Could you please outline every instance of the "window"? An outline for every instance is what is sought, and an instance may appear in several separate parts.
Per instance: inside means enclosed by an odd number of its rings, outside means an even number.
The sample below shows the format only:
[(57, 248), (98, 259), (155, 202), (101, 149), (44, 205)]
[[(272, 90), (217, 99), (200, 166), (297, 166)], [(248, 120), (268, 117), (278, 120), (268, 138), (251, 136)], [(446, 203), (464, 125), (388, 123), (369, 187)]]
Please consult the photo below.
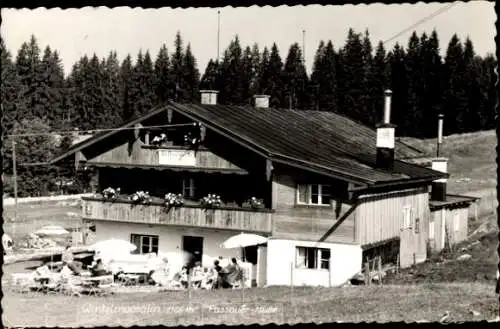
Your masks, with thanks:
[(158, 243), (159, 237), (157, 236), (151, 235), (147, 235), (131, 234), (131, 243), (132, 243), (137, 246), (137, 249), (133, 252), (137, 254), (158, 253)]
[(460, 229), (460, 218), (458, 213), (455, 213), (453, 217), (453, 221), (454, 231), (459, 231)]
[(431, 219), (429, 223), (429, 239), (435, 239), (435, 223), (434, 219)]
[(330, 249), (309, 247), (296, 247), (296, 268), (313, 269), (329, 269), (330, 261)]
[(297, 185), (297, 204), (316, 205), (330, 205), (332, 197), (331, 185), (321, 184), (308, 184), (310, 185), (302, 184)]
[(415, 233), (420, 233), (420, 218), (416, 218), (415, 221)]
[(182, 184), (182, 193), (184, 197), (189, 198), (194, 198), (195, 194), (195, 188), (194, 179), (190, 178), (191, 179), (183, 179)]
[(412, 227), (412, 210), (410, 206), (405, 206), (403, 209), (403, 229), (411, 229)]

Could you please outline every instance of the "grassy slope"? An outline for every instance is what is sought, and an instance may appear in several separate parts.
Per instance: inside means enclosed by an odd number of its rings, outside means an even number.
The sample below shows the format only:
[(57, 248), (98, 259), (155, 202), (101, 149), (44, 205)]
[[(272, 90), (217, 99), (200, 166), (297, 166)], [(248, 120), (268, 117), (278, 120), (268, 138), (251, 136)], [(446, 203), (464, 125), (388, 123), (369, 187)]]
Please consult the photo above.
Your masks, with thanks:
[[(488, 189), (495, 188), (497, 183), (496, 167), (496, 160), (495, 162), (497, 140), (495, 130), (457, 135), (452, 135), (445, 137), (441, 149), (440, 156), (449, 158), (448, 172), (451, 174), (448, 184), (449, 191), (453, 193), (464, 193)], [(430, 139), (422, 140), (411, 138), (402, 138), (402, 141), (423, 151), (426, 157), (434, 157), (436, 153), (436, 139)], [(463, 179), (470, 179), (469, 181)]]
[[(244, 296), (240, 290), (210, 291), (192, 291), (190, 299), (186, 291), (155, 293), (134, 293), (134, 300), (140, 300), (141, 303), (132, 302), (129, 293), (100, 298), (83, 296), (79, 298), (62, 296), (33, 294), (25, 296), (8, 292), (3, 301), (3, 319), (5, 323), (17, 326), (92, 326), (105, 325), (109, 326), (150, 325), (159, 323), (167, 325), (208, 324), (212, 323), (235, 324), (265, 323), (330, 322), (341, 321), (348, 322), (429, 321), (438, 321), (445, 312), (450, 312), (450, 321), (461, 321), (493, 319), (497, 307), (495, 303), (496, 297), (490, 285), (475, 283), (465, 285), (453, 284), (432, 284), (397, 286), (381, 286), (334, 288), (317, 288), (295, 287), (292, 293), (289, 287), (273, 287), (265, 289), (250, 289), (244, 291)], [(214, 308), (222, 305), (236, 307), (246, 306), (246, 310), (241, 308), (236, 312), (217, 313)], [(179, 312), (168, 311), (167, 306), (175, 306)], [(480, 312), (474, 317), (471, 311)], [(192, 304), (189, 310), (189, 298)], [(257, 305), (263, 310), (256, 310)], [(139, 305), (145, 309), (137, 309)]]

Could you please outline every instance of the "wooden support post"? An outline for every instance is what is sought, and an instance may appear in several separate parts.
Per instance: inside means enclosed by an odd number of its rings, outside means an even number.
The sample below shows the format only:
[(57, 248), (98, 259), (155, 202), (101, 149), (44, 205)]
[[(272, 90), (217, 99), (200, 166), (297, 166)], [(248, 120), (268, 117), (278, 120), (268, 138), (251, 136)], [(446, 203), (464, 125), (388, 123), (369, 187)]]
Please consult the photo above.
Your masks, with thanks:
[(187, 273), (187, 277), (188, 285), (187, 289), (188, 291), (188, 302), (190, 306), (191, 304), (191, 270), (188, 270)]
[(13, 138), (12, 143), (12, 153), (13, 169), (13, 173), (14, 193), (15, 205), (14, 214), (14, 218), (13, 218), (16, 222), (18, 215), (18, 195), (17, 176), (16, 149), (15, 145), (17, 144)]
[(400, 253), (398, 253), (397, 258), (396, 270), (396, 274), (399, 274), (400, 260)]
[(367, 260), (365, 264), (365, 285), (370, 285), (371, 278), (370, 277), (370, 270), (369, 261)]
[(378, 264), (377, 262), (378, 271), (379, 281), (379, 285), (382, 285), (382, 261), (381, 256), (378, 256)]

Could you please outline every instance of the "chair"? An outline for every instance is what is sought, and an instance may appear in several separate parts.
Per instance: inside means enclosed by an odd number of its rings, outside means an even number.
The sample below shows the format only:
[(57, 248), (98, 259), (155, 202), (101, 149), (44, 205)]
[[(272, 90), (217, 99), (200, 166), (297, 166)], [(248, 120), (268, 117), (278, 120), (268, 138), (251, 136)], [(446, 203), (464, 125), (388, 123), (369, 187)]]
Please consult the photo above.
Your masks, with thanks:
[(69, 296), (73, 296), (80, 297), (83, 289), (82, 290), (81, 282), (82, 282), (81, 278), (75, 277), (69, 277), (62, 280), (64, 281), (61, 284), (61, 289), (63, 294)]
[(33, 288), (36, 288), (37, 286), (36, 282), (33, 279), (33, 277), (31, 273), (14, 273), (11, 277), (11, 285), (13, 292), (20, 293), (24, 293), (31, 292)]

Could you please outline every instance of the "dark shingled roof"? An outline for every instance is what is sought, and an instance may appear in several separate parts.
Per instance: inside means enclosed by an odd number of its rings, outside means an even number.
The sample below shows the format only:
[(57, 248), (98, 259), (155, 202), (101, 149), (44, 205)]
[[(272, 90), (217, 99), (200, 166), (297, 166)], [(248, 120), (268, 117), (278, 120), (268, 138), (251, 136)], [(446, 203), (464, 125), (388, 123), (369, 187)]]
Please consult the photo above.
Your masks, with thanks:
[[(247, 106), (236, 106), (185, 104), (178, 104), (172, 103), (172, 107), (176, 110), (202, 122), (208, 122), (233, 137), (254, 146), (263, 153), (274, 159), (299, 163), (322, 169), (327, 173), (345, 175), (355, 180), (368, 184), (401, 180), (445, 177), (448, 175), (419, 166), (396, 160), (392, 172), (375, 168), (376, 146), (376, 133), (374, 129), (356, 122), (346, 117), (333, 112), (319, 111), (308, 111), (266, 108), (255, 108)], [(418, 157), (422, 154), (404, 143), (396, 142), (395, 149), (395, 157), (399, 159)]]
[[(255, 108), (248, 106), (237, 106), (185, 104), (171, 102), (165, 106), (152, 110), (142, 117), (133, 119), (125, 123), (120, 127), (129, 127), (146, 119), (151, 118), (169, 109), (173, 110), (202, 123), (208, 128), (218, 132), (276, 162), (290, 165), (361, 184), (388, 184), (413, 180), (431, 181), (448, 175), (420, 166), (397, 160), (394, 164), (394, 170), (390, 172), (375, 167), (376, 145), (376, 130), (333, 112), (262, 108)], [(53, 163), (67, 156), (115, 133), (115, 130), (96, 134), (91, 138), (74, 145), (68, 151), (51, 161)], [(395, 154), (396, 159), (408, 159), (422, 156), (421, 152), (403, 143), (396, 141)]]

